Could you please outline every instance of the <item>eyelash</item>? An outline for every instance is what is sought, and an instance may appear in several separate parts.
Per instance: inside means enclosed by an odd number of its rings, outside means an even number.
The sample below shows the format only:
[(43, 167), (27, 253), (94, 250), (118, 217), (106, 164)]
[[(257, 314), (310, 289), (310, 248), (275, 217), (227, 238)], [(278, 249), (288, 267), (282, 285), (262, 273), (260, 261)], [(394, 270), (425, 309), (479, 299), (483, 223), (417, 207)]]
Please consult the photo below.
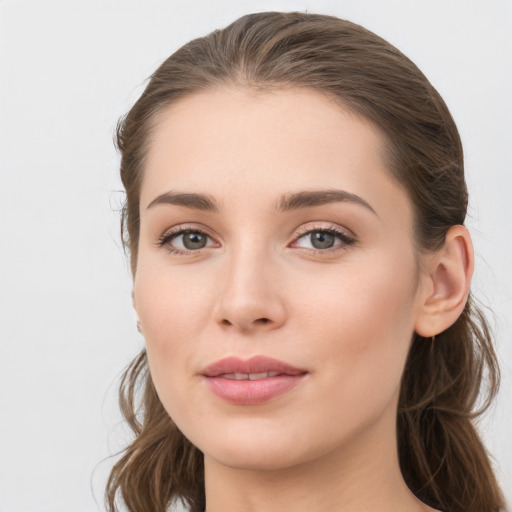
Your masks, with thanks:
[(309, 234), (316, 233), (324, 233), (332, 235), (338, 238), (342, 242), (338, 245), (327, 249), (315, 249), (299, 248), (299, 250), (315, 255), (327, 255), (341, 251), (347, 250), (348, 248), (356, 243), (356, 238), (352, 236), (332, 225), (327, 226), (319, 226), (317, 227), (313, 226), (303, 227), (299, 229), (296, 237), (294, 243)]
[[(329, 234), (334, 236), (341, 240), (341, 244), (325, 249), (321, 249), (297, 248), (309, 254), (320, 255), (326, 255), (345, 250), (357, 242), (356, 238), (339, 229), (331, 225), (330, 226), (312, 227), (304, 227), (299, 230), (295, 239), (294, 243), (309, 234), (317, 232)], [(184, 250), (173, 247), (170, 242), (181, 235), (191, 233), (195, 233), (206, 236), (208, 238), (213, 239), (206, 231), (190, 226), (180, 226), (169, 231), (160, 236), (156, 245), (160, 247), (164, 247), (169, 253), (183, 256), (192, 255), (197, 255), (202, 249), (190, 250)]]
[(180, 227), (173, 228), (165, 233), (158, 239), (157, 246), (164, 247), (169, 253), (173, 254), (186, 256), (187, 255), (197, 255), (200, 251), (200, 249), (196, 250), (184, 250), (173, 247), (170, 244), (171, 241), (181, 235), (191, 233), (195, 233), (203, 235), (211, 239), (212, 237), (205, 231), (201, 229), (195, 228), (192, 226), (178, 226)]

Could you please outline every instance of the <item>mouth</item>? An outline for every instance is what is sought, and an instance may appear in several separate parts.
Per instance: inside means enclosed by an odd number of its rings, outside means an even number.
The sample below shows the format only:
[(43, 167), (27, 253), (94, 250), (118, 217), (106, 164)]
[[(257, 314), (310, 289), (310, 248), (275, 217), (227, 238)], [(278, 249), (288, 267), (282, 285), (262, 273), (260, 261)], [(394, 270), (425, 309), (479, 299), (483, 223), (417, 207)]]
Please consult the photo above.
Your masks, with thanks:
[(220, 360), (205, 368), (201, 373), (209, 390), (216, 396), (229, 403), (239, 405), (259, 405), (287, 392), (296, 386), (308, 374), (306, 370), (294, 367), (282, 361), (264, 356), (257, 356), (247, 360), (231, 357)]
[(267, 371), (269, 372), (253, 373), (235, 373), (225, 374), (219, 375), (225, 379), (236, 380), (259, 380), (267, 378), (276, 377), (281, 374), (277, 372), (273, 372)]

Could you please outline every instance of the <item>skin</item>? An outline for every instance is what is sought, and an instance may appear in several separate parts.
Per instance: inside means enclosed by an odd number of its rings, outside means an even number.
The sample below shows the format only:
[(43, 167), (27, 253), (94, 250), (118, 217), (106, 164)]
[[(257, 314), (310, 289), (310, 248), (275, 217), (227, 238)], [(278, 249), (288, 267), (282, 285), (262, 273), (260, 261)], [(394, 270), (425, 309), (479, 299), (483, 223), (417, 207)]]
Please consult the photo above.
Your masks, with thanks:
[[(386, 140), (370, 122), (337, 107), (317, 91), (290, 89), (261, 93), (245, 89), (228, 88), (187, 96), (161, 114), (151, 139), (141, 193), (141, 228), (133, 298), (146, 343), (151, 375), (162, 403), (179, 428), (205, 455), (207, 511), (262, 511), (410, 511), (432, 510), (414, 497), (404, 483), (398, 466), (395, 425), (400, 380), (414, 331), (429, 337), (452, 324), (463, 308), (473, 267), (469, 237), (462, 225), (452, 229), (443, 250), (420, 261), (413, 244), (413, 215), (409, 198), (385, 168), (381, 154)], [(296, 387), (258, 406), (229, 404), (211, 393), (200, 374), (207, 365), (227, 356), (247, 358), (257, 355), (274, 357), (309, 372)], [(362, 198), (371, 208), (353, 201), (340, 201), (281, 212), (274, 207), (281, 198), (299, 191), (343, 190)], [(168, 192), (205, 194), (219, 205), (218, 212), (153, 201)], [(158, 243), (174, 227), (206, 232), (206, 247), (184, 252), (183, 235)], [(315, 248), (309, 232), (334, 228), (355, 241), (334, 237), (331, 250)]]

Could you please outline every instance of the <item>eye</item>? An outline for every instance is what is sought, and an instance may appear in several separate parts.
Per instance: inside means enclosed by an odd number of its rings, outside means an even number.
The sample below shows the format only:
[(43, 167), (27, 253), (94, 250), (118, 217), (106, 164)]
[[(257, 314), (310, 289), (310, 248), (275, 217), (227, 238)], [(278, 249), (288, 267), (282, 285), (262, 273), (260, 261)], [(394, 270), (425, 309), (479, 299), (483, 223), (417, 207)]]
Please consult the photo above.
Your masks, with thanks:
[(163, 236), (159, 238), (158, 245), (166, 248), (170, 253), (187, 254), (209, 247), (214, 246), (214, 242), (208, 234), (201, 230), (192, 228), (186, 228), (180, 227), (180, 228), (166, 232)]
[(311, 229), (305, 228), (301, 234), (294, 243), (293, 246), (302, 248), (325, 252), (338, 250), (354, 244), (356, 242), (355, 238), (340, 230), (332, 226), (326, 227)]

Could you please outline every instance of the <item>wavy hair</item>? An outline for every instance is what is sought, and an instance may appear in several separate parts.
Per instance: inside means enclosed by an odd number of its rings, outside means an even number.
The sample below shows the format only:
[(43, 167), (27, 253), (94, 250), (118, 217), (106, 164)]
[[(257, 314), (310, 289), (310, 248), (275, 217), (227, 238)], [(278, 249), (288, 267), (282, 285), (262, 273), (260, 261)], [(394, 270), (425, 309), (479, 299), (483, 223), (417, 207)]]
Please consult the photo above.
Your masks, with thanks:
[[(408, 194), (414, 207), (414, 236), (418, 253), (433, 251), (441, 247), (449, 227), (464, 223), (467, 207), (467, 192), (464, 175), (462, 146), (457, 128), (442, 98), (417, 67), (392, 45), (360, 26), (332, 16), (294, 12), (268, 12), (244, 15), (226, 27), (189, 42), (164, 61), (151, 77), (144, 92), (118, 126), (117, 145), (121, 154), (121, 176), (127, 195), (122, 214), (122, 238), (131, 255), (132, 273), (136, 272), (139, 235), (139, 197), (148, 143), (160, 111), (190, 94), (214, 88), (232, 86), (269, 90), (291, 87), (314, 89), (374, 123), (387, 138), (386, 167)], [(499, 371), (487, 321), (470, 297), (459, 319), (430, 343), (416, 335), (410, 349), (402, 379), (397, 418), (397, 440), (402, 474), (411, 491), (421, 500), (434, 508), (456, 512), (492, 512), (504, 507), (504, 501), (485, 448), (474, 425), (475, 417), (487, 408), (498, 391)], [(116, 511), (116, 497), (121, 497), (130, 512), (164, 512), (174, 500), (181, 500), (194, 512), (205, 509), (203, 454), (179, 431), (159, 401), (148, 368), (144, 350), (125, 371), (120, 388), (120, 408), (135, 436), (111, 471), (105, 494), (109, 512)]]

